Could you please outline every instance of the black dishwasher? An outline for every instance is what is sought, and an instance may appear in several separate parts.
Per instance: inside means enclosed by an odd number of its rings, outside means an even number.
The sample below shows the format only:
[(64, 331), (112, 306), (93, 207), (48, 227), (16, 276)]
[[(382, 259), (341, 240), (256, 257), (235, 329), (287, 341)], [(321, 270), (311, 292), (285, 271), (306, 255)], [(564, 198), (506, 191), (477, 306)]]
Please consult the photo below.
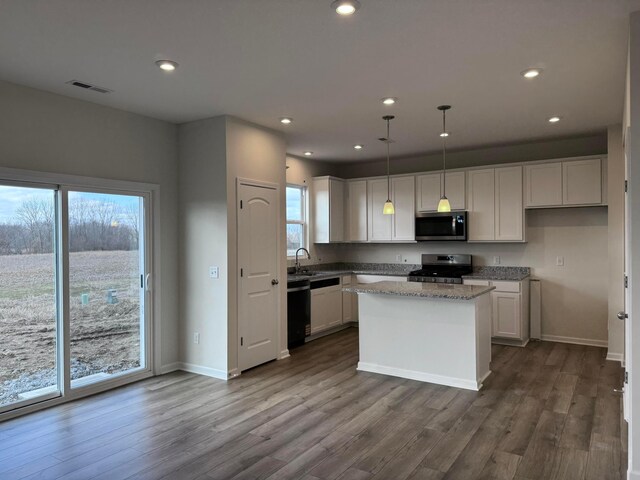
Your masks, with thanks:
[(304, 344), (306, 336), (310, 335), (311, 326), (310, 315), (310, 282), (308, 278), (301, 280), (296, 280), (288, 282), (287, 286), (288, 336), (288, 348), (290, 349)]

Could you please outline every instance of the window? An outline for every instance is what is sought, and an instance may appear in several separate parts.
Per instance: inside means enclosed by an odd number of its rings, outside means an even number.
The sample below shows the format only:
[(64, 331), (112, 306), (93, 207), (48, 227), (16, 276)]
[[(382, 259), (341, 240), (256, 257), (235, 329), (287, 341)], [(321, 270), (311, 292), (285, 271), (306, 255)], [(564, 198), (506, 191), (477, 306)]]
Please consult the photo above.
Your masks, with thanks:
[(30, 177), (16, 173), (15, 179), (0, 178), (0, 357), (4, 354), (10, 362), (0, 362), (0, 416), (25, 406), (49, 400), (57, 402), (72, 399), (89, 391), (97, 391), (151, 375), (150, 294), (146, 280), (151, 275), (150, 238), (151, 227), (150, 210), (151, 191), (119, 189), (125, 186), (136, 188), (138, 184), (120, 182), (109, 189), (110, 182), (85, 179), (87, 185), (28, 182)]
[(287, 232), (287, 257), (294, 257), (297, 249), (303, 247), (307, 248), (307, 243), (306, 238), (307, 234), (306, 223), (306, 187), (291, 185), (287, 185), (286, 190), (286, 210)]

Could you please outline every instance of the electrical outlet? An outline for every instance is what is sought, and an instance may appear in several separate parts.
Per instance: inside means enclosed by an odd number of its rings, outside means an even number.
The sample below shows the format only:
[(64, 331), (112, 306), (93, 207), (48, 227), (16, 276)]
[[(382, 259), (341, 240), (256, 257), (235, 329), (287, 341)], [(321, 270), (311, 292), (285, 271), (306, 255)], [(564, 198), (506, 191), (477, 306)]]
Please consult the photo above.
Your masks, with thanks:
[(195, 344), (199, 344), (200, 342), (200, 334), (197, 332), (196, 331), (193, 335), (193, 343)]
[(216, 279), (219, 278), (219, 267), (215, 266), (210, 266), (209, 269), (209, 274), (210, 278)]
[(403, 259), (401, 254), (397, 254), (399, 255), (396, 255), (396, 262), (401, 263), (402, 263)]
[(557, 256), (556, 261), (556, 266), (564, 266), (564, 257), (562, 256)]
[(501, 261), (501, 260), (500, 256), (494, 256), (494, 265), (500, 265)]

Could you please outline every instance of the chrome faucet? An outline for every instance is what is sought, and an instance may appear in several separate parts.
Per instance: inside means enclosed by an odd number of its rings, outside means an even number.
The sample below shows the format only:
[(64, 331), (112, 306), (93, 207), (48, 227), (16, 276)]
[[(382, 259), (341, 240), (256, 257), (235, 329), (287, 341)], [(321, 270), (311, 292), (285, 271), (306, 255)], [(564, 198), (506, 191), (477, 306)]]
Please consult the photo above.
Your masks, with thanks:
[(295, 271), (296, 273), (300, 273), (301, 269), (300, 262), (299, 264), (298, 254), (301, 250), (305, 251), (309, 260), (311, 259), (311, 256), (309, 252), (306, 248), (302, 247), (296, 250), (295, 257)]

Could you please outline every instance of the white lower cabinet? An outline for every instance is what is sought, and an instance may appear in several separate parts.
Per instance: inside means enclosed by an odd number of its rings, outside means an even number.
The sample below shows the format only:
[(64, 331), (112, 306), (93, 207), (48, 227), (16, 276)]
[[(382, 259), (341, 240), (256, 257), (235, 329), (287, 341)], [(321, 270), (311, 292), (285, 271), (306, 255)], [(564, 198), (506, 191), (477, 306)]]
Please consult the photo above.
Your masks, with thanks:
[(496, 292), (492, 294), (492, 302), (493, 316), (492, 314), (493, 325), (492, 332), (493, 336), (500, 337), (520, 339), (522, 337), (520, 317), (520, 303), (521, 301), (520, 294), (511, 293)]
[(492, 338), (494, 343), (500, 343), (524, 346), (529, 340), (529, 278), (522, 281), (497, 281), (465, 279), (463, 284), (468, 285), (495, 286), (495, 290), (491, 291), (492, 317)]
[(322, 331), (342, 324), (343, 320), (343, 297), (342, 286), (339, 284), (326, 287), (313, 289), (311, 291), (311, 335)]

